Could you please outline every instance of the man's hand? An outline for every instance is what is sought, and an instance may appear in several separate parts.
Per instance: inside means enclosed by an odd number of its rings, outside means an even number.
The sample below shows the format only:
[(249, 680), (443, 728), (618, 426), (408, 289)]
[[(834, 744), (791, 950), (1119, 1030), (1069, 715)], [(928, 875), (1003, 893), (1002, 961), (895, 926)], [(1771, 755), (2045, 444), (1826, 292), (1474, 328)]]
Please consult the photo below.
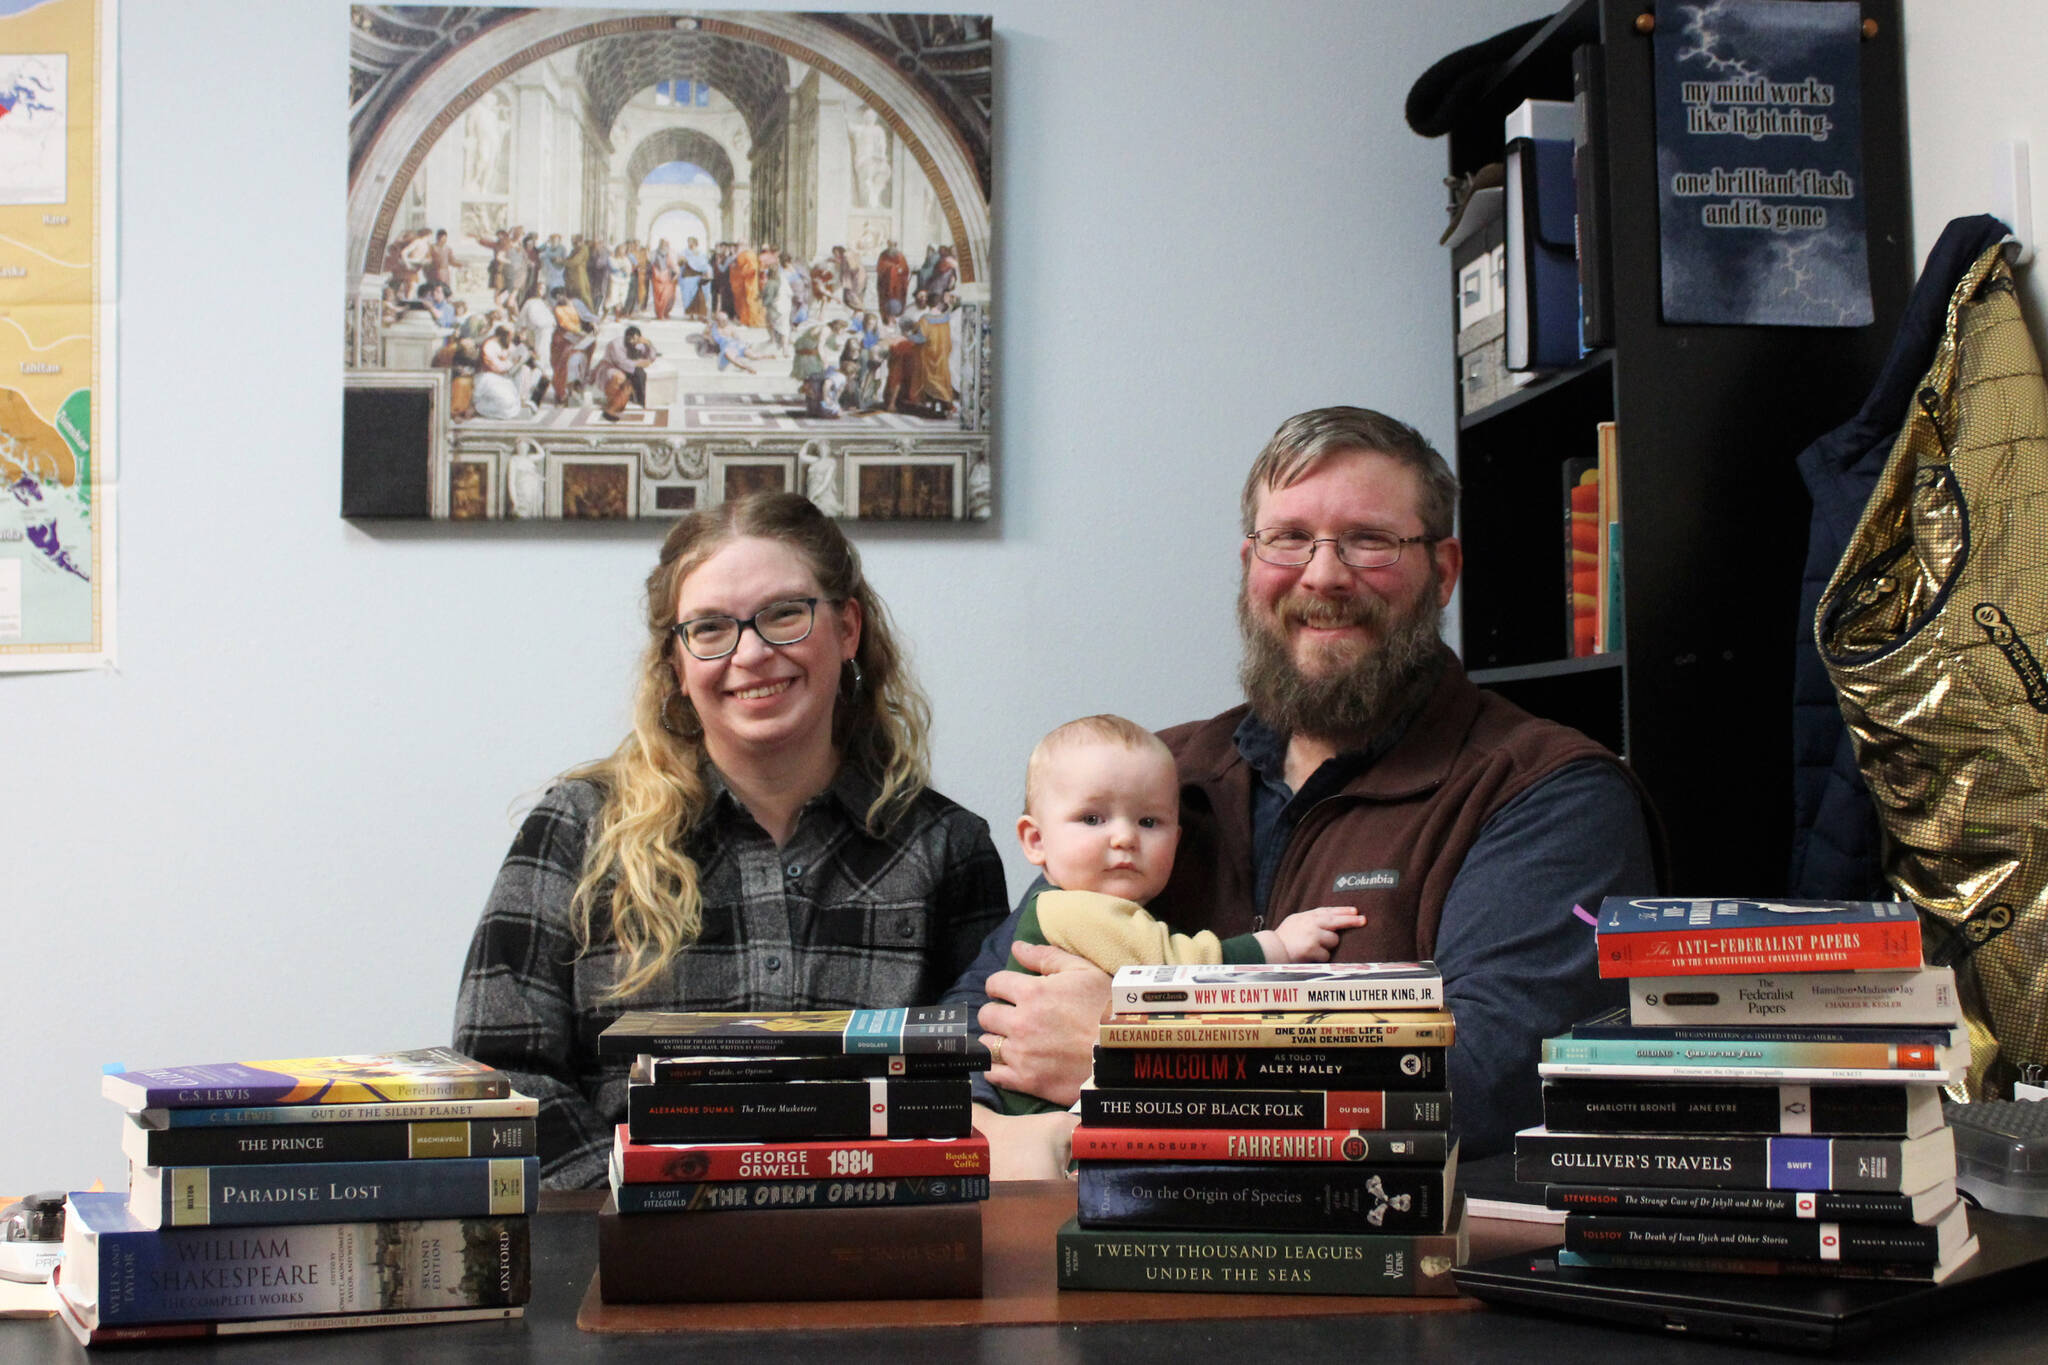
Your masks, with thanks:
[(991, 975), (985, 985), (991, 1001), (980, 1009), (978, 1019), (998, 1060), (986, 1073), (992, 1085), (1040, 1097), (1061, 1105), (1072, 1105), (1092, 1068), (1092, 1050), (1109, 1003), (1109, 977), (1087, 960), (1049, 945), (1018, 943), (1011, 948), (1019, 963), (1039, 973), (1038, 977), (1005, 970)]

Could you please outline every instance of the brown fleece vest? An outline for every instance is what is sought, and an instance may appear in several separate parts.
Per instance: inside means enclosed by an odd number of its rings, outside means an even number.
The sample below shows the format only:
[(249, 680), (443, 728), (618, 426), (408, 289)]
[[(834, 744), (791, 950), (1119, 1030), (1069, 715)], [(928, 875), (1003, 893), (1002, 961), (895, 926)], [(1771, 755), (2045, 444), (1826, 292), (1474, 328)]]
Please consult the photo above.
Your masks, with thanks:
[[(1574, 730), (1530, 715), (1494, 694), (1476, 688), (1452, 659), (1432, 697), (1394, 748), (1338, 792), (1309, 809), (1291, 835), (1268, 901), (1265, 928), (1296, 911), (1326, 905), (1353, 905), (1367, 924), (1345, 932), (1335, 958), (1346, 961), (1427, 960), (1434, 952), (1445, 896), (1486, 821), (1521, 792), (1572, 761), (1603, 758), (1635, 781), (1610, 751)], [(1249, 708), (1242, 705), (1210, 720), (1175, 727), (1160, 733), (1179, 763), (1183, 829), (1172, 877), (1153, 907), (1181, 933), (1209, 929), (1224, 938), (1256, 930), (1250, 813), (1254, 773), (1236, 749), (1232, 736)]]

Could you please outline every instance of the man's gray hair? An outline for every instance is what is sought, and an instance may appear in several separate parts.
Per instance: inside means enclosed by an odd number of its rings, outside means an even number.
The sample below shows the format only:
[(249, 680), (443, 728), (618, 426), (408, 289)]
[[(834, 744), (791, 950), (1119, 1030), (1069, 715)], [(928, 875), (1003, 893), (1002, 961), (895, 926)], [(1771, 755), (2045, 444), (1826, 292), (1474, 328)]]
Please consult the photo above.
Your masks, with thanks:
[(1457, 479), (1440, 453), (1414, 428), (1387, 415), (1360, 407), (1336, 406), (1302, 412), (1284, 421), (1253, 463), (1240, 497), (1243, 531), (1252, 533), (1257, 502), (1261, 491), (1284, 488), (1308, 476), (1326, 457), (1347, 452), (1381, 453), (1417, 473), (1419, 487), (1418, 510), (1425, 534), (1436, 539), (1452, 535), (1459, 489)]

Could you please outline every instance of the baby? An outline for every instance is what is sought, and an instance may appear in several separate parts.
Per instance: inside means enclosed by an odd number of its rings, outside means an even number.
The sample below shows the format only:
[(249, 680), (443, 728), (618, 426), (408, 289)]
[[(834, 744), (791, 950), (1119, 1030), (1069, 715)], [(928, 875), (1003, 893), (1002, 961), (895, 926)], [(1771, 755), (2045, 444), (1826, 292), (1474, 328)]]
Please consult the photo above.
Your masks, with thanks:
[[(1014, 941), (1051, 944), (1085, 958), (1107, 972), (1138, 964), (1303, 962), (1329, 960), (1342, 930), (1365, 923), (1350, 907), (1321, 907), (1289, 915), (1274, 928), (1224, 939), (1210, 932), (1177, 934), (1142, 908), (1168, 883), (1179, 838), (1179, 785), (1173, 756), (1155, 735), (1119, 715), (1097, 715), (1063, 724), (1040, 740), (1027, 764), (1025, 810), (1017, 825), (1024, 854), (1053, 883), (1026, 902)], [(1033, 1097), (1004, 1094), (1011, 1114), (1057, 1108)], [(1027, 971), (1012, 955), (1009, 970)]]

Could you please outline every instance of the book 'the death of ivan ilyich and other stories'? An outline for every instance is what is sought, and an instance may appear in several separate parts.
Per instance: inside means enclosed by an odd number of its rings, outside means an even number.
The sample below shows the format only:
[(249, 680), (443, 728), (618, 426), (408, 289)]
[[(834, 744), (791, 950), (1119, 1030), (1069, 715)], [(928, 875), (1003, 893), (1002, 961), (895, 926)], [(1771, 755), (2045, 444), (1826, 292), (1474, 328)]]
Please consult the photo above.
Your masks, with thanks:
[(1912, 1224), (1863, 1224), (1821, 1220), (1768, 1221), (1698, 1217), (1642, 1217), (1570, 1212), (1565, 1220), (1564, 1247), (1579, 1253), (1640, 1253), (1682, 1256), (1735, 1256), (1792, 1260), (1919, 1263), (1931, 1265), (1954, 1256), (1970, 1235), (1965, 1207), (1956, 1202), (1927, 1226)]
[(1759, 1084), (1736, 1082), (1692, 1081), (1673, 1083), (1635, 1080), (1553, 1079), (1543, 1085), (1544, 1126), (1553, 1133), (1736, 1133), (1894, 1137), (1916, 1137), (1944, 1126), (1941, 1090), (1936, 1086)]
[(1082, 1125), (1072, 1132), (1072, 1157), (1083, 1160), (1350, 1163), (1372, 1162), (1441, 1164), (1455, 1147), (1455, 1140), (1445, 1129), (1374, 1132), (1355, 1130), (1250, 1131), (1234, 1129), (1108, 1128)]
[(600, 1034), (597, 1048), (602, 1057), (673, 1056), (810, 1056), (848, 1054), (954, 1054), (964, 1056), (976, 1070), (990, 1064), (973, 1011), (967, 1006), (932, 1006), (907, 1008), (745, 1013), (628, 1011)]
[(1911, 904), (1890, 902), (1721, 900), (1608, 897), (1602, 902), (1596, 932), (1600, 976), (1610, 978), (1762, 972), (1796, 973), (1919, 968), (1923, 962), (1918, 912)]
[(628, 1124), (635, 1138), (647, 1142), (699, 1142), (876, 1137), (891, 1138), (945, 1138), (966, 1136), (971, 1130), (971, 1083), (964, 1074), (957, 1077), (712, 1084), (630, 1085), (628, 1089)]
[(1820, 1220), (1861, 1223), (1928, 1224), (1958, 1200), (1953, 1183), (1939, 1182), (1924, 1190), (1907, 1194), (1882, 1192), (1719, 1189), (1684, 1186), (1638, 1186), (1551, 1184), (1544, 1186), (1545, 1207), (1558, 1211), (1674, 1218), (1707, 1218), (1765, 1220)]
[(445, 1047), (394, 1053), (249, 1062), (232, 1062), (112, 1073), (102, 1077), (103, 1096), (133, 1111), (161, 1108), (346, 1105), (377, 1102), (497, 1099), (510, 1095), (509, 1079), (494, 1069)]
[(514, 1091), (499, 1099), (416, 1101), (389, 1103), (254, 1105), (190, 1108), (153, 1107), (130, 1112), (131, 1122), (150, 1130), (205, 1127), (230, 1128), (319, 1124), (400, 1123), (534, 1118), (538, 1112), (538, 1100)]
[(1168, 1162), (1090, 1162), (1080, 1167), (1077, 1183), (1077, 1215), (1083, 1227), (1182, 1228), (1255, 1231), (1368, 1232), (1444, 1232), (1453, 1186), (1456, 1155), (1440, 1165), (1319, 1165)]
[(1953, 968), (1929, 966), (1913, 970), (1660, 977), (1638, 977), (1630, 980), (1630, 1022), (1646, 1026), (1733, 1025), (1961, 1025), (1963, 1016)]
[(1250, 1011), (1359, 1010), (1443, 1010), (1442, 976), (1433, 962), (1407, 963), (1350, 963), (1127, 966), (1119, 969), (1112, 981), (1111, 1007), (1117, 1014), (1151, 1014)]
[(132, 1167), (128, 1208), (142, 1227), (249, 1226), (403, 1218), (458, 1218), (531, 1214), (535, 1210), (539, 1181), (537, 1157), (179, 1167)]
[(1516, 1135), (1516, 1178), (1527, 1182), (1665, 1186), (1679, 1184), (1738, 1189), (1848, 1190), (1912, 1193), (1956, 1177), (1954, 1135), (1947, 1127), (1914, 1139), (1881, 1139), (1767, 1136), (1552, 1133), (1538, 1126)]
[(982, 1211), (979, 1202), (864, 1208), (769, 1209), (694, 1213), (621, 1213), (608, 1202), (598, 1214), (600, 1292), (606, 1303), (642, 1303), (979, 1297), (982, 1290)]
[(1353, 1089), (1425, 1084), (1428, 1078), (1443, 1074), (1444, 1047), (1299, 1048), (1097, 1048), (1093, 1075), (1098, 1086), (1225, 1086), (1243, 1088), (1301, 1089), (1308, 1086)]
[(1345, 1295), (1450, 1296), (1458, 1293), (1450, 1270), (1467, 1259), (1464, 1219), (1454, 1215), (1455, 1232), (1322, 1234), (1083, 1228), (1077, 1219), (1068, 1221), (1056, 1234), (1057, 1280), (1060, 1289), (1088, 1290)]
[(537, 1155), (537, 1121), (532, 1118), (263, 1126), (249, 1129), (206, 1127), (151, 1129), (132, 1123), (123, 1126), (123, 1152), (138, 1166), (199, 1166), (270, 1163), (411, 1160), (474, 1157), (516, 1157)]
[(856, 1208), (979, 1201), (989, 1198), (990, 1182), (986, 1176), (901, 1177), (886, 1179), (828, 1179), (793, 1181), (738, 1181), (683, 1183), (633, 1184), (623, 1181), (614, 1166), (610, 1183), (615, 1206), (620, 1213), (725, 1211), (749, 1209), (803, 1209)]
[(205, 1228), (147, 1229), (134, 1219), (121, 1192), (72, 1193), (67, 1209), (64, 1274), (65, 1289), (89, 1328), (133, 1322), (219, 1320), (405, 1310), (524, 1305), (530, 1293), (528, 1218), (386, 1221), (233, 1229)]
[(987, 1176), (991, 1170), (988, 1140), (978, 1133), (952, 1140), (869, 1140), (760, 1143), (651, 1144), (633, 1140), (626, 1124), (616, 1127), (612, 1160), (625, 1182), (639, 1183), (943, 1176)]
[(1448, 1092), (1226, 1090), (1127, 1088), (1084, 1088), (1080, 1092), (1082, 1124), (1090, 1127), (1399, 1130), (1445, 1128), (1451, 1123), (1451, 1106)]
[(1248, 1011), (1232, 1013), (1118, 1014), (1103, 1023), (1097, 1042), (1102, 1049), (1163, 1048), (1319, 1049), (1324, 1050), (1407, 1046), (1446, 1047), (1455, 1039), (1453, 1016), (1442, 1010), (1388, 1011), (1342, 1010), (1334, 1011)]

